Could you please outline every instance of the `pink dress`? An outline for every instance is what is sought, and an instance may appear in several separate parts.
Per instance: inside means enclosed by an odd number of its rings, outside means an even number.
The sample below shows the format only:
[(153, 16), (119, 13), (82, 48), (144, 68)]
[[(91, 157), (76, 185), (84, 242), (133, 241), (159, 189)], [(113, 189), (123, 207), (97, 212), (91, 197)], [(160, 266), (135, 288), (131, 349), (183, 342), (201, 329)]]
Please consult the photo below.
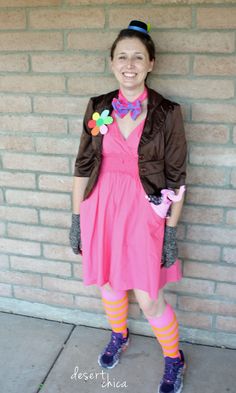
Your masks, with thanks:
[(110, 126), (103, 139), (103, 154), (102, 165), (97, 183), (88, 198), (82, 201), (80, 210), (81, 222), (81, 228), (83, 279), (85, 285), (95, 284), (99, 286), (109, 283), (114, 290), (140, 289), (146, 291), (152, 299), (156, 299), (158, 295), (158, 289), (163, 287), (167, 282), (180, 280), (181, 276), (180, 265), (178, 260), (169, 268), (160, 268), (165, 220), (159, 217), (153, 210), (149, 202), (145, 197), (145, 192), (139, 177), (138, 166), (138, 146), (144, 124), (145, 119), (134, 129), (127, 139), (121, 134), (113, 113), (114, 122)]

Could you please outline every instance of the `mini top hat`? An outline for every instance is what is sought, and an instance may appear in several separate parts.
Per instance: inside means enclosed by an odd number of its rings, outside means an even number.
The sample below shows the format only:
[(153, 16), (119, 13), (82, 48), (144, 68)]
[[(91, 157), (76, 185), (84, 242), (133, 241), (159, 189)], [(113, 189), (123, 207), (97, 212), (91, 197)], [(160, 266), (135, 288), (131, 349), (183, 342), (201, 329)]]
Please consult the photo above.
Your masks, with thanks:
[(145, 35), (149, 35), (150, 29), (150, 24), (147, 24), (141, 21), (136, 20), (132, 20), (129, 25), (128, 28), (129, 29), (138, 31), (145, 34)]

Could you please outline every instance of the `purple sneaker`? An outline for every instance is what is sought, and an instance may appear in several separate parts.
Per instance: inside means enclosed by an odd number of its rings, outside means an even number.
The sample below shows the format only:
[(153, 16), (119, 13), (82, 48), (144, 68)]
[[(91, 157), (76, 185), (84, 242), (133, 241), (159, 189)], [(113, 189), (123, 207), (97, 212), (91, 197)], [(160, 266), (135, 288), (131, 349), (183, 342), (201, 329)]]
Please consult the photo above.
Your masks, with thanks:
[(127, 329), (127, 337), (123, 339), (123, 334), (121, 333), (116, 333), (112, 331), (111, 337), (110, 341), (98, 358), (98, 364), (102, 367), (110, 369), (114, 367), (119, 363), (119, 359), (122, 352), (126, 350), (129, 344), (129, 329)]
[(179, 357), (177, 358), (165, 357), (165, 368), (163, 377), (158, 388), (158, 393), (181, 393), (183, 386), (183, 376), (186, 366), (186, 364), (184, 358), (183, 352), (180, 350), (180, 359)]

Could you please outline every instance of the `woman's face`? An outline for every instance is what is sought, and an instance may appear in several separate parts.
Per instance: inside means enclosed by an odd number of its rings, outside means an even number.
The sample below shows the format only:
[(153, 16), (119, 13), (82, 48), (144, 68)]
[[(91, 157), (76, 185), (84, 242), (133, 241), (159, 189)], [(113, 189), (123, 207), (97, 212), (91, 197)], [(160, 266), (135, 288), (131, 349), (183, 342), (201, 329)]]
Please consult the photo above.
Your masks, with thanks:
[(114, 52), (113, 60), (111, 60), (111, 68), (116, 78), (119, 83), (121, 88), (132, 89), (141, 89), (144, 85), (145, 79), (147, 75), (153, 68), (154, 60), (150, 61), (148, 52), (146, 48), (142, 42), (137, 38), (126, 38), (118, 42)]

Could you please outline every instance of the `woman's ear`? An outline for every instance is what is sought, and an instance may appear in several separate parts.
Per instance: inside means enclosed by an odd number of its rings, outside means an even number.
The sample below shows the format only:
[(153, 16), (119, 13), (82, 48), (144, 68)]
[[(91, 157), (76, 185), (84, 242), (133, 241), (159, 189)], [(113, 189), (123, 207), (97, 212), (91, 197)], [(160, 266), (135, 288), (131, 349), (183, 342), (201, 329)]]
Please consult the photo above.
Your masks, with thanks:
[(109, 69), (112, 73), (113, 71), (113, 62), (111, 58), (109, 58)]
[(150, 61), (150, 66), (148, 72), (151, 72), (153, 69), (155, 63), (155, 59), (154, 59)]

